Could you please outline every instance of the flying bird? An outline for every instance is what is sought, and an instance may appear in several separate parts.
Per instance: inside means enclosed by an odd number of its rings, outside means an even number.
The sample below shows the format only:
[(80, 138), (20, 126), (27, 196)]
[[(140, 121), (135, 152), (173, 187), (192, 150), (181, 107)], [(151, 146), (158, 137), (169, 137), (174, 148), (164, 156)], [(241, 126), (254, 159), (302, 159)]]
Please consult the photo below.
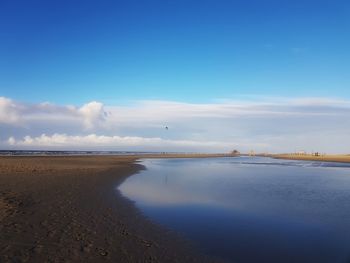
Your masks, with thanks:
[(165, 126), (165, 129), (168, 130), (169, 129), (168, 126)]

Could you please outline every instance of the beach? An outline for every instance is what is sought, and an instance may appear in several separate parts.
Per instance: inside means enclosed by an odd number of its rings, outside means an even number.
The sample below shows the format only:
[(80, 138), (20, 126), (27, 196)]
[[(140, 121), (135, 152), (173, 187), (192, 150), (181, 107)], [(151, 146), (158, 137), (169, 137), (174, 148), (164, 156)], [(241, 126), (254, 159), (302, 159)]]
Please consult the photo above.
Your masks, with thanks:
[(350, 155), (323, 155), (317, 156), (309, 154), (302, 155), (294, 154), (272, 154), (274, 155), (269, 155), (267, 156), (279, 159), (300, 160), (311, 161), (315, 161), (334, 162), (338, 162), (349, 163), (350, 161)]
[(0, 262), (207, 262), (214, 261), (200, 255), (192, 248), (190, 243), (174, 233), (155, 224), (143, 216), (136, 208), (132, 202), (122, 196), (116, 189), (127, 177), (145, 168), (136, 161), (143, 157), (151, 158), (206, 157), (221, 157), (225, 155), (149, 155), (145, 156), (0, 156)]
[[(232, 157), (232, 155), (220, 154), (146, 154), (148, 155), (98, 156), (0, 156), (0, 262), (218, 262), (218, 260), (203, 256), (194, 247), (191, 242), (174, 232), (154, 223), (143, 215), (133, 202), (121, 195), (116, 188), (127, 178), (146, 168), (137, 161), (144, 158), (197, 158)], [(310, 156), (306, 155), (300, 156), (285, 154), (269, 156), (274, 158), (323, 161), (350, 162), (350, 157), (345, 155)]]

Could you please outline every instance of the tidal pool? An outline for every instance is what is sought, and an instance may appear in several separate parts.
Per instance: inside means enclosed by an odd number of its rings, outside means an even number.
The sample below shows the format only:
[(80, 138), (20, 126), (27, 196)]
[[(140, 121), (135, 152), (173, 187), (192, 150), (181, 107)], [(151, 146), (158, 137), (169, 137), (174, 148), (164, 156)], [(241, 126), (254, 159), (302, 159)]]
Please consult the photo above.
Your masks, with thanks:
[(180, 233), (193, 242), (202, 253), (231, 262), (243, 263), (248, 262), (289, 262), (346, 263), (350, 262), (350, 164), (301, 161), (278, 160), (270, 158), (252, 157), (233, 157), (231, 158), (182, 159), (146, 159), (141, 162), (147, 169), (130, 177), (118, 188), (124, 196), (134, 201), (143, 214), (155, 222)]

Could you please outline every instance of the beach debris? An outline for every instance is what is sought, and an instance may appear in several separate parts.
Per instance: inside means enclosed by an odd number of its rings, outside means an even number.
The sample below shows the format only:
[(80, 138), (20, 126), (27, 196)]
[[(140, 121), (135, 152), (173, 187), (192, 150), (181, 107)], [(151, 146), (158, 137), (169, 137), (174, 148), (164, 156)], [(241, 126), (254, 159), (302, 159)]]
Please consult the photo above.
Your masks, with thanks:
[(145, 245), (147, 247), (151, 247), (152, 246), (152, 242), (148, 241), (144, 239), (140, 239), (144, 246)]
[(81, 246), (81, 251), (87, 253), (89, 253), (90, 252), (92, 247), (93, 247), (93, 244), (91, 243), (89, 243), (83, 246)]
[(102, 256), (107, 256), (108, 254), (108, 252), (101, 248), (99, 250), (99, 254)]
[(31, 250), (33, 253), (40, 254), (41, 253), (43, 249), (43, 245), (38, 245), (34, 246)]

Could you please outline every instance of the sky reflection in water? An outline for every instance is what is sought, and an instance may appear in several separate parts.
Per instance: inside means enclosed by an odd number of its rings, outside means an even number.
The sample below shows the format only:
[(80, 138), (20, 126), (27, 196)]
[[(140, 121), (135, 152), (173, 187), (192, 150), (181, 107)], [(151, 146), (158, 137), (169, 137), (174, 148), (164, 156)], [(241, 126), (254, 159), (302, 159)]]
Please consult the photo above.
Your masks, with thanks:
[(142, 162), (148, 169), (127, 179), (119, 188), (123, 195), (134, 201), (146, 216), (159, 223), (182, 233), (190, 239), (206, 254), (236, 262), (348, 262), (350, 258), (350, 164), (277, 160), (268, 158), (250, 157), (234, 158), (190, 159), (149, 159)]

